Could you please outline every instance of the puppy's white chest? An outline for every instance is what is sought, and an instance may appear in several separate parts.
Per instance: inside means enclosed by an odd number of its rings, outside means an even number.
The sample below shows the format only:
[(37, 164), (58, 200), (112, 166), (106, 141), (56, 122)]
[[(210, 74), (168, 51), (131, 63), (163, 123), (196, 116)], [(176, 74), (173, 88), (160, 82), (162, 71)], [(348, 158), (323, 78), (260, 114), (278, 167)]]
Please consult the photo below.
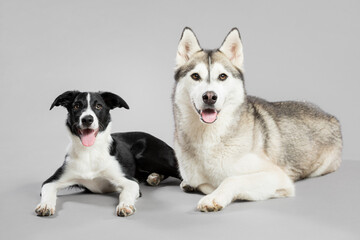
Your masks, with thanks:
[(96, 154), (92, 155), (86, 154), (78, 158), (69, 159), (68, 163), (70, 171), (68, 173), (70, 178), (74, 179), (74, 181), (90, 190), (90, 191), (98, 193), (112, 192), (117, 190), (113, 183), (124, 175), (121, 170), (120, 166), (116, 159), (112, 156), (108, 155), (98, 155)]
[(76, 157), (70, 157), (67, 163), (71, 172), (72, 177), (78, 179), (91, 180), (97, 178), (112, 179), (123, 175), (119, 164), (117, 160), (112, 155), (96, 152), (87, 152), (76, 155)]

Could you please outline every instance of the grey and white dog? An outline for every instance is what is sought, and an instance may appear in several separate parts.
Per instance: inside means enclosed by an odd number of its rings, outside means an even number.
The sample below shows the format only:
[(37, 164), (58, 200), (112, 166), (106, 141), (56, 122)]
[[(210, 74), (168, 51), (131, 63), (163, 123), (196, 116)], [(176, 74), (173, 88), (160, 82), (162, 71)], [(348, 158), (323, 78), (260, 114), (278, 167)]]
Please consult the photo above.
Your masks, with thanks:
[(243, 48), (239, 32), (236, 28), (232, 29), (225, 39), (220, 48), (215, 50), (203, 50), (191, 29), (185, 27), (179, 44), (176, 59), (175, 87), (173, 94), (173, 106), (175, 122), (175, 150), (183, 180), (181, 186), (184, 191), (199, 191), (206, 194), (197, 205), (198, 210), (207, 212), (220, 210), (235, 200), (262, 200), (272, 198), (295, 196), (294, 181), (309, 177), (315, 177), (335, 171), (341, 163), (342, 139), (339, 121), (312, 104), (292, 101), (282, 102), (269, 102), (257, 97), (247, 96), (244, 86), (243, 71)]

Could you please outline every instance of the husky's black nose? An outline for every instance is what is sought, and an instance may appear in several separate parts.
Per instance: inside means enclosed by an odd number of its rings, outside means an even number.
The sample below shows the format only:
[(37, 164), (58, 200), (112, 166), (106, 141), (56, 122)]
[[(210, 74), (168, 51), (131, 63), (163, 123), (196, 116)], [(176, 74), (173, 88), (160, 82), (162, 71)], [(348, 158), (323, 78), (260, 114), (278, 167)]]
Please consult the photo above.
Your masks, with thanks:
[(215, 92), (211, 91), (209, 91), (205, 92), (202, 96), (203, 102), (206, 104), (211, 105), (215, 104), (216, 100), (217, 100), (217, 96)]
[(94, 120), (93, 116), (89, 115), (84, 116), (81, 120), (82, 124), (84, 127), (88, 127), (92, 124)]

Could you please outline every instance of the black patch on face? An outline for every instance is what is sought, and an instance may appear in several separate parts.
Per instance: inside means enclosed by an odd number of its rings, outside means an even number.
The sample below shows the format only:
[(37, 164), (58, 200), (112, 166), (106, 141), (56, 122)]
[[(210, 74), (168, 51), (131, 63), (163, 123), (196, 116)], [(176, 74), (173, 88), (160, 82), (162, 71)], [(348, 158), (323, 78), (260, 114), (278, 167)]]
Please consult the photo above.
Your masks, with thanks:
[[(90, 93), (90, 105), (92, 110), (95, 114), (98, 120), (99, 124), (99, 132), (104, 131), (107, 127), (111, 120), (110, 111), (111, 108), (107, 105), (102, 97), (99, 93)], [(97, 106), (101, 106), (100, 110), (99, 108), (98, 110)]]
[(68, 115), (66, 123), (67, 126), (71, 132), (73, 134), (80, 137), (79, 133), (80, 125), (80, 117), (84, 111), (86, 111), (88, 106), (87, 97), (88, 93), (84, 92), (83, 93), (79, 93), (67, 109), (68, 111)]

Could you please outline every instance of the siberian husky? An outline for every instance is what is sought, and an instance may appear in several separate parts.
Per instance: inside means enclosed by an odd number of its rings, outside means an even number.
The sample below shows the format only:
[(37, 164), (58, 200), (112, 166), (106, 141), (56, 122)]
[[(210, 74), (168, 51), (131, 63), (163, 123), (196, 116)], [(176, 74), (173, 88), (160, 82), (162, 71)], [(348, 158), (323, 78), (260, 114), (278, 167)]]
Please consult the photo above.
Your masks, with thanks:
[(303, 102), (288, 101), (284, 102), (269, 102), (257, 97), (248, 96), (244, 88), (243, 65), (243, 48), (239, 32), (235, 27), (230, 31), (219, 49), (203, 51), (192, 29), (184, 28), (178, 47), (176, 59), (175, 85), (173, 95), (173, 107), (175, 123), (175, 151), (183, 181), (180, 187), (185, 191), (199, 191), (206, 194), (197, 205), (198, 210), (206, 212), (219, 211), (235, 200), (262, 200), (273, 198), (295, 196), (294, 181), (309, 177), (315, 177), (335, 171), (341, 163), (342, 139), (339, 121), (312, 104)]

